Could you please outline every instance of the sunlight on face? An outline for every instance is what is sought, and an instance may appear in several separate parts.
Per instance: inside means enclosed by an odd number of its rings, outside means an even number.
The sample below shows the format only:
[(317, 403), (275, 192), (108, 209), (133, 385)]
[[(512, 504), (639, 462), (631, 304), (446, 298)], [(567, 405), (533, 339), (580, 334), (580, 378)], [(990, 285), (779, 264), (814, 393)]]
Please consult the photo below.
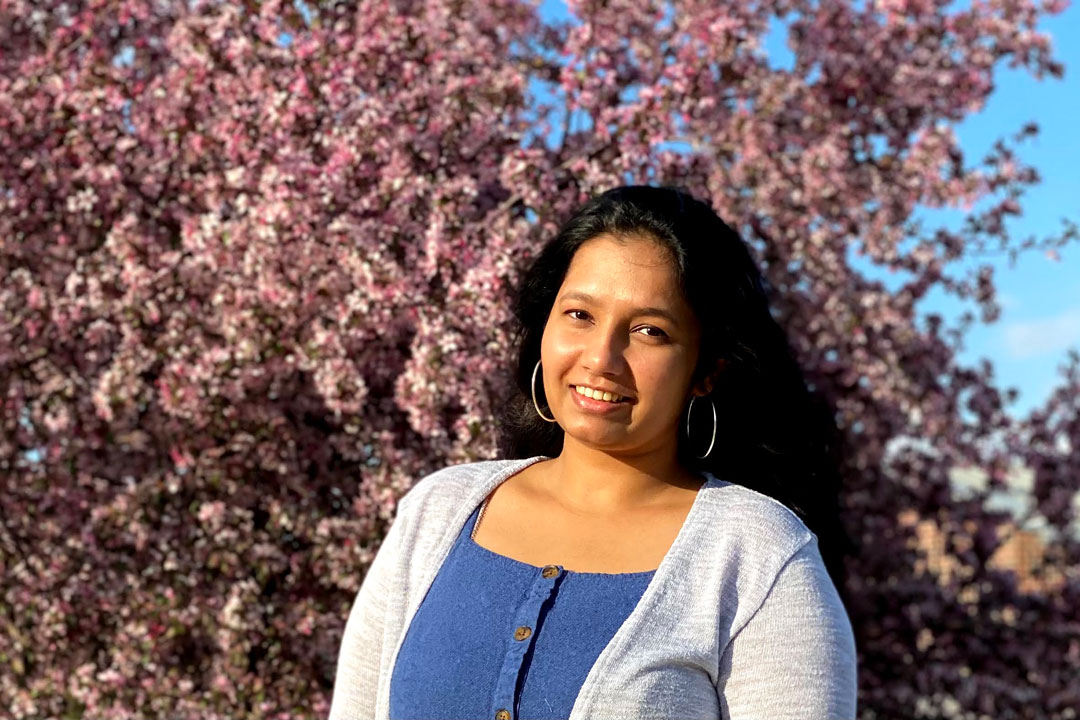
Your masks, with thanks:
[[(691, 377), (698, 357), (701, 329), (677, 282), (668, 252), (651, 239), (629, 238), (619, 241), (606, 234), (584, 243), (574, 255), (545, 326), (541, 347), (544, 388), (552, 414), (566, 433), (568, 439), (612, 453), (638, 455), (675, 441), (679, 416), (689, 398)], [(625, 396), (628, 401), (599, 408), (579, 401), (574, 386), (579, 384)]]

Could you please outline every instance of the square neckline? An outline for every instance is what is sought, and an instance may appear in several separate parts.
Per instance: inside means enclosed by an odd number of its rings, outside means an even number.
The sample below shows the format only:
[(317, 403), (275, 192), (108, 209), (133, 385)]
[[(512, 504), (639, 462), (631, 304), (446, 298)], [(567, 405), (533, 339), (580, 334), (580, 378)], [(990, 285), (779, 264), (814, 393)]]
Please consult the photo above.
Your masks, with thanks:
[[(473, 508), (469, 516), (471, 523), (466, 521), (466, 542), (474, 549), (491, 557), (498, 558), (516, 566), (540, 572), (545, 566), (538, 566), (496, 552), (480, 545), (473, 536), (483, 513), (495, 490), (505, 482), (535, 463), (549, 458), (545, 456), (535, 456), (532, 461), (515, 469), (509, 474), (502, 478), (484, 495), (480, 505)], [(714, 479), (709, 473), (698, 473), (705, 482), (698, 490), (690, 509), (673, 541), (657, 567), (649, 570), (623, 573), (589, 572), (570, 570), (557, 563), (552, 563), (568, 576), (587, 578), (642, 578), (654, 575), (663, 568), (665, 562), (682, 537), (701, 500), (702, 492)]]

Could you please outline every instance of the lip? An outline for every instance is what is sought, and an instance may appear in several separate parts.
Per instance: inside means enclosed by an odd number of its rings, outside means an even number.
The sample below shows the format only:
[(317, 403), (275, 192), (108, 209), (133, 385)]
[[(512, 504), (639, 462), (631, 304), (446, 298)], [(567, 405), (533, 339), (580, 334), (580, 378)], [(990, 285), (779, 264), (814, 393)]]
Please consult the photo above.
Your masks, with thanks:
[(587, 397), (579, 393), (571, 386), (569, 391), (573, 398), (574, 403), (583, 410), (590, 413), (605, 415), (621, 411), (623, 407), (630, 405), (629, 401), (614, 403), (596, 400)]

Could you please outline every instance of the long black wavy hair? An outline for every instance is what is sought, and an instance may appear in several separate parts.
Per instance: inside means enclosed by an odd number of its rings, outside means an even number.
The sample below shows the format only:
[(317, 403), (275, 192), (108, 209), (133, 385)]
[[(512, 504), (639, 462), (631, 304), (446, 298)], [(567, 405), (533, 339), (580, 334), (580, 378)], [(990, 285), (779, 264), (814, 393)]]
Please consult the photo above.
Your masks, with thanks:
[[(817, 537), (826, 568), (843, 598), (846, 584), (844, 558), (856, 549), (839, 520), (840, 442), (833, 407), (809, 390), (785, 334), (770, 313), (768, 288), (745, 243), (709, 206), (678, 187), (622, 186), (597, 195), (576, 210), (527, 267), (514, 293), (516, 367), (511, 400), (499, 406), (498, 428), (500, 456), (510, 458), (560, 455), (564, 432), (558, 424), (543, 421), (534, 409), (531, 392), (532, 373), (540, 357), (541, 339), (552, 307), (574, 254), (583, 243), (600, 235), (653, 238), (669, 251), (685, 296), (701, 325), (702, 339), (691, 388), (713, 372), (721, 358), (725, 361), (707, 397), (716, 405), (718, 421), (715, 444), (707, 458), (701, 460), (712, 436), (712, 414), (704, 397), (693, 404), (692, 438), (686, 436), (686, 409), (680, 419), (678, 462), (692, 472), (704, 471), (770, 496), (794, 511)], [(538, 383), (537, 400), (546, 413), (542, 383)]]

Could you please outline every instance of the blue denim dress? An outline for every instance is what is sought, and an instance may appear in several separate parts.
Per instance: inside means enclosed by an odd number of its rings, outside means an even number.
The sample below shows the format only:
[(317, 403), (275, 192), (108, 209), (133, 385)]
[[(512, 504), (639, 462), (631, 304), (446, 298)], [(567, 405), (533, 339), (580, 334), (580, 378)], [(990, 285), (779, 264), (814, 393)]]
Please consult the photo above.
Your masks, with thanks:
[(471, 536), (481, 508), (477, 507), (465, 523), (410, 624), (395, 663), (390, 686), (390, 720), (482, 719), (503, 720), (566, 719), (593, 663), (640, 600), (656, 570), (622, 574), (571, 572), (558, 565), (536, 566), (503, 556), (478, 545)]

